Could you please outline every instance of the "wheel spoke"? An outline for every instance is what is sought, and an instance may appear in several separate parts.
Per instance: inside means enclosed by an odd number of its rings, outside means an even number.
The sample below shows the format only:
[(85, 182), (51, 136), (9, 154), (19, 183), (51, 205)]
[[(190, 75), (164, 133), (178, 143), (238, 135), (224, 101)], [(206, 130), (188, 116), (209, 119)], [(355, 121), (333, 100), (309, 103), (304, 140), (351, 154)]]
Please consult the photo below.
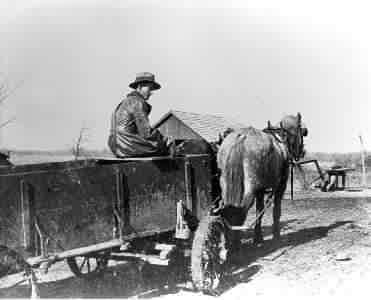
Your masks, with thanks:
[(82, 276), (86, 275), (90, 273), (102, 271), (107, 265), (109, 260), (103, 257), (95, 257), (79, 256), (77, 257), (72, 257), (67, 259), (67, 262), (72, 272), (77, 276)]
[(212, 278), (212, 282), (211, 287), (212, 285), (212, 289), (216, 289), (218, 286), (220, 282), (220, 277), (221, 277), (219, 273), (218, 272), (218, 271), (213, 270)]
[(89, 274), (91, 270), (90, 259), (91, 258), (88, 258), (87, 263), (88, 268), (88, 272)]
[(86, 257), (84, 257), (83, 261), (79, 268), (79, 271), (82, 272), (82, 270), (87, 261), (88, 258)]

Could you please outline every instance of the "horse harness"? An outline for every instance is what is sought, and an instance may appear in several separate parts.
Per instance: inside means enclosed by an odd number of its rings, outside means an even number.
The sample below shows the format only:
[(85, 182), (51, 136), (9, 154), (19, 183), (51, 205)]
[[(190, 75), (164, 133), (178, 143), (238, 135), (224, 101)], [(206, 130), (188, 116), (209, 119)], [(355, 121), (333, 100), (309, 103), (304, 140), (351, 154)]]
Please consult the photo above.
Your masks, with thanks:
[(270, 122), (269, 120), (267, 128), (263, 129), (263, 132), (269, 134), (274, 137), (274, 138), (277, 142), (282, 144), (286, 144), (290, 157), (289, 155), (290, 164), (294, 163), (293, 159), (294, 160), (297, 161), (300, 159), (293, 149), (293, 145), (287, 142), (287, 136), (292, 136), (296, 137), (300, 134), (302, 130), (300, 122), (299, 123), (297, 127), (296, 134), (292, 134), (289, 130), (285, 129), (282, 125), (282, 123), (280, 123), (280, 127), (273, 127)]

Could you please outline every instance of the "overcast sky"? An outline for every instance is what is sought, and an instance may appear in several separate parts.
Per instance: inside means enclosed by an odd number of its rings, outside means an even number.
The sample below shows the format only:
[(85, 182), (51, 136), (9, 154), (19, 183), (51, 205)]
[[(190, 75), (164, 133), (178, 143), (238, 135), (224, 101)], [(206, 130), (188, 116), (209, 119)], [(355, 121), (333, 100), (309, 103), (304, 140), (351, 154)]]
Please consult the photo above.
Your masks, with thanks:
[(6, 74), (11, 86), (23, 81), (23, 85), (0, 107), (3, 121), (15, 116), (16, 120), (2, 130), (1, 147), (24, 149), (57, 149), (70, 147), (83, 125), (89, 128), (88, 147), (99, 149), (106, 147), (110, 116), (114, 108), (129, 91), (128, 84), (134, 79), (137, 72), (150, 71), (163, 86), (150, 100), (153, 105), (152, 122), (171, 109), (210, 114), (222, 114), (258, 128), (263, 128), (269, 118), (274, 124), (286, 113), (301, 112), (310, 134), (306, 142), (308, 151), (359, 151), (358, 134), (363, 135), (367, 148), (371, 148), (370, 88), (371, 54), (371, 27), (370, 8), (365, 1), (214, 1), (30, 1), (0, 0), (0, 73)]

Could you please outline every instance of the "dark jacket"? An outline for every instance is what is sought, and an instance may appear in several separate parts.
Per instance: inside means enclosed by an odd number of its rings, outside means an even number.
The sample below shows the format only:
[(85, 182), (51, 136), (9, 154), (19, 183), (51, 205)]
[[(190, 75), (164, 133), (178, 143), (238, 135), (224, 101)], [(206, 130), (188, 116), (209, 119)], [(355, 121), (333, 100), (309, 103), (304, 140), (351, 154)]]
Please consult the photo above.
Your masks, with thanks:
[(151, 105), (146, 102), (140, 93), (133, 91), (116, 107), (111, 119), (111, 129), (108, 144), (112, 152), (118, 157), (152, 156), (159, 155), (167, 155), (166, 141), (159, 131), (152, 129), (149, 122), (148, 116), (151, 110)]

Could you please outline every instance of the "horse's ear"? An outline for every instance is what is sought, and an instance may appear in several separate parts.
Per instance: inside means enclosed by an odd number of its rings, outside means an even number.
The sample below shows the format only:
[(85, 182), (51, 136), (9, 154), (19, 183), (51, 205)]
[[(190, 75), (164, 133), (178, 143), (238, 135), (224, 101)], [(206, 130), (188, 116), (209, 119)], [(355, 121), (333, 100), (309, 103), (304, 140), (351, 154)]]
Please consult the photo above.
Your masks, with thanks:
[(301, 120), (302, 118), (300, 112), (298, 112), (297, 115), (298, 124), (301, 124)]
[(304, 136), (304, 137), (308, 135), (308, 129), (305, 127), (303, 127), (301, 128), (302, 136)]
[(222, 143), (223, 139), (222, 135), (219, 131), (218, 135), (218, 139), (217, 143), (220, 144)]
[(270, 120), (268, 120), (268, 124), (267, 128), (270, 129), (272, 128)]

